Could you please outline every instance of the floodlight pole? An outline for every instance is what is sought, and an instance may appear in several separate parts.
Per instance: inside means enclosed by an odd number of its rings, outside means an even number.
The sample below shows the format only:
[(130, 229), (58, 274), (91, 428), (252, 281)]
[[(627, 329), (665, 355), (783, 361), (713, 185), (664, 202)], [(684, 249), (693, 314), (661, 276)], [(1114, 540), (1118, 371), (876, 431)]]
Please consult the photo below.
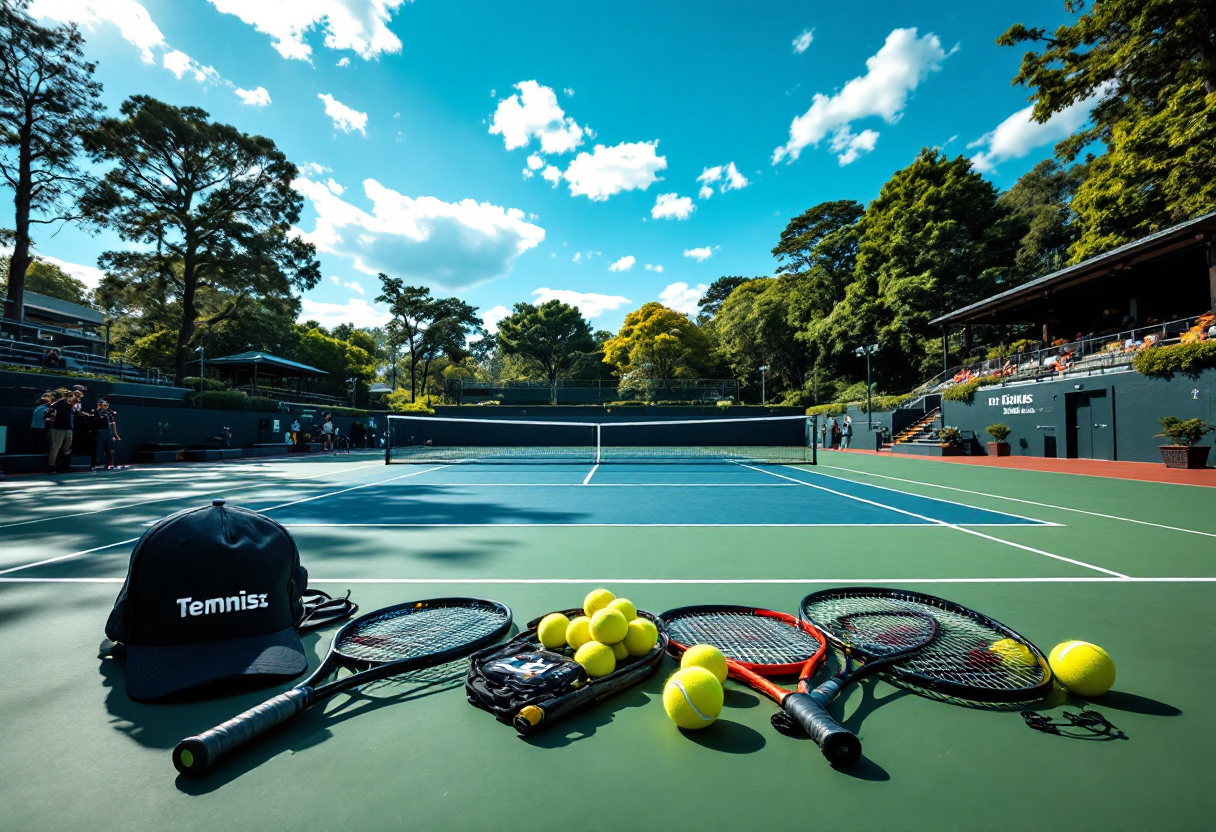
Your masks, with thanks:
[(200, 356), (199, 362), (200, 364), (200, 373), (199, 392), (201, 393), (205, 392), (205, 347), (201, 345), (195, 350)]
[(762, 377), (762, 406), (766, 406), (766, 377), (765, 379), (766, 371), (769, 369), (769, 365), (763, 365), (758, 368), (760, 370)]
[(859, 357), (864, 356), (866, 360), (867, 376), (866, 380), (867, 394), (867, 429), (872, 431), (872, 395), (871, 372), (871, 355), (878, 351), (878, 344), (855, 348), (855, 354)]

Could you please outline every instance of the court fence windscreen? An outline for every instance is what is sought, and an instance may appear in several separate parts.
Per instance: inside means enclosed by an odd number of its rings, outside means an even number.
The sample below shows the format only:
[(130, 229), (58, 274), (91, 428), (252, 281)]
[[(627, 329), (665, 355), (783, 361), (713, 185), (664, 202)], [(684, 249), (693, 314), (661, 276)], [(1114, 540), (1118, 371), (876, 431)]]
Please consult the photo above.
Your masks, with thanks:
[(547, 463), (562, 462), (586, 464), (735, 462), (740, 463), (816, 463), (816, 417), (798, 416), (619, 422), (582, 422), (389, 415), (385, 463)]

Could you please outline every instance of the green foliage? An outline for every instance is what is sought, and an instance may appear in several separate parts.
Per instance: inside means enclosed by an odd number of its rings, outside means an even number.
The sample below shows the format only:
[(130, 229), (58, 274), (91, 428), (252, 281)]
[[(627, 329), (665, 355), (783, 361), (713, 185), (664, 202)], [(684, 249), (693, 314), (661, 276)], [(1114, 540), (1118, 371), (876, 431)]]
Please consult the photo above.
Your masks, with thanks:
[(384, 399), (390, 411), (401, 413), (420, 413), (430, 415), (435, 413), (434, 409), (421, 402), (410, 401), (410, 392), (402, 389), (385, 395)]
[(235, 390), (212, 390), (193, 394), (191, 400), (197, 408), (238, 411), (245, 411), (250, 409), (249, 397), (243, 391)]
[(249, 399), (249, 410), (256, 412), (273, 412), (279, 410), (279, 403), (274, 399), (261, 396), (251, 396)]
[(791, 322), (790, 293), (780, 280), (772, 278), (757, 278), (740, 285), (721, 306), (712, 324), (720, 349), (736, 375), (743, 378), (754, 378), (759, 366), (769, 366), (768, 382), (775, 397), (788, 388), (797, 389), (802, 386), (804, 372), (809, 362), (807, 345), (796, 337), (797, 331)]
[(943, 446), (957, 446), (961, 444), (961, 433), (958, 428), (950, 427), (944, 427), (938, 431), (939, 443)]
[(1141, 351), (1134, 356), (1133, 368), (1142, 375), (1168, 378), (1177, 373), (1194, 375), (1205, 369), (1216, 367), (1216, 341), (1207, 340), (1201, 342), (1149, 348)]
[(998, 384), (1002, 381), (1002, 376), (991, 375), (972, 379), (966, 382), (957, 383), (943, 391), (942, 395), (944, 399), (951, 401), (966, 402), (971, 400), (974, 393), (982, 387)]
[(33, 374), (102, 380), (114, 382), (121, 381), (118, 377), (114, 376), (85, 373), (16, 364), (9, 364), (0, 362), (0, 369), (16, 372)]
[[(883, 396), (873, 396), (871, 399), (873, 412), (881, 412), (895, 409), (905, 402), (913, 398), (911, 394), (903, 394), (905, 395)], [(863, 399), (857, 406), (864, 412), (866, 412), (866, 402)]]
[[(386, 328), (387, 342), (391, 349), (403, 349), (409, 369), (410, 381), (409, 395), (412, 402), (420, 390), (425, 392), (432, 362), (443, 355), (457, 362), (467, 356), (467, 338), (480, 324), (475, 308), (456, 297), (433, 299), (428, 288), (421, 286), (405, 286), (401, 279), (381, 273), (382, 293), (376, 298), (376, 302), (387, 304), (392, 317)], [(423, 371), (422, 379), (417, 378), (420, 364)]]
[[(206, 391), (229, 389), (229, 385), (222, 381), (208, 377), (203, 380), (203, 390)], [(197, 390), (199, 387), (200, 378), (196, 376), (189, 376), (183, 379), (184, 386)]]
[(833, 404), (817, 405), (806, 408), (805, 414), (809, 416), (814, 416), (818, 415), (830, 417), (845, 414), (849, 405), (842, 403), (831, 403)]
[(594, 351), (597, 345), (593, 338), (591, 327), (577, 308), (554, 299), (535, 306), (526, 302), (516, 304), (512, 315), (500, 321), (497, 339), (503, 354), (522, 356), (536, 362), (543, 370), (550, 385), (554, 384), (559, 374), (568, 368), (574, 356)]
[(729, 400), (719, 400), (714, 403), (721, 410), (725, 410), (730, 408), (733, 403)]
[(709, 317), (715, 316), (722, 305), (735, 289), (752, 279), (747, 277), (739, 276), (723, 276), (712, 282), (699, 300), (698, 305), (702, 315)]
[[(123, 358), (136, 366), (145, 369), (158, 369), (169, 374), (174, 372), (177, 340), (177, 334), (165, 328), (148, 334), (137, 339), (124, 350)], [(184, 375), (177, 386), (186, 386)]]
[(1156, 436), (1163, 436), (1173, 440), (1175, 444), (1187, 447), (1194, 445), (1200, 441), (1210, 432), (1216, 429), (1212, 426), (1197, 418), (1182, 420), (1173, 416), (1166, 416), (1160, 420), (1164, 431)]
[(1212, 117), (1216, 87), (1216, 45), (1210, 0), (1176, 0), (1146, 3), (1141, 0), (1105, 0), (1093, 4), (1068, 3), (1069, 11), (1085, 11), (1071, 24), (1050, 31), (1017, 24), (997, 40), (1008, 47), (1030, 42), (1042, 51), (1025, 52), (1016, 82), (1032, 89), (1033, 117), (1040, 123), (1084, 100), (1099, 96), (1088, 125), (1057, 145), (1057, 156), (1069, 162), (1098, 140), (1107, 150), (1090, 163), (1088, 176), (1072, 202), (1083, 232), (1069, 250), (1074, 263), (1211, 209), (1216, 203), (1216, 118)]
[(657, 384), (655, 380), (649, 377), (644, 367), (640, 369), (625, 373), (621, 378), (617, 386), (618, 394), (626, 397), (631, 401), (648, 401), (653, 397)]
[(992, 437), (996, 443), (1004, 443), (1012, 431), (1011, 427), (1002, 423), (996, 423), (985, 428), (985, 432)]
[(648, 377), (664, 381), (683, 376), (696, 376), (701, 368), (710, 361), (710, 343), (705, 333), (686, 316), (657, 302), (651, 302), (628, 314), (617, 336), (603, 344), (606, 363), (616, 366), (622, 374), (642, 370)]
[[(58, 266), (36, 257), (29, 264), (25, 276), (25, 290), (49, 297), (88, 307), (92, 306), (92, 294), (83, 282), (65, 272)], [(0, 295), (7, 294), (8, 275), (11, 263), (11, 256), (0, 256)]]
[(1069, 248), (1080, 238), (1081, 228), (1070, 202), (1088, 172), (1085, 163), (1064, 168), (1052, 160), (1044, 160), (1017, 180), (1015, 184), (998, 198), (998, 205), (1010, 211), (1022, 234), (1015, 257), (1012, 285), (1059, 270), (1069, 263)]

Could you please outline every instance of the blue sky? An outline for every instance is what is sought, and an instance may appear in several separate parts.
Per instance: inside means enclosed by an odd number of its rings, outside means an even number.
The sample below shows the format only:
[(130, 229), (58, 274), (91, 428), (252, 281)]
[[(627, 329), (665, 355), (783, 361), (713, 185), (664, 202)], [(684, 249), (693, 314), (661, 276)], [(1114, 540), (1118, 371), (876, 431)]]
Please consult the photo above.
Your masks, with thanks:
[[(112, 112), (129, 95), (140, 93), (207, 109), (214, 119), (272, 138), (302, 170), (297, 187), (307, 200), (298, 230), (317, 245), (325, 280), (304, 296), (304, 318), (371, 325), (383, 319), (374, 304), (380, 270), (470, 301), (493, 323), (514, 303), (557, 297), (578, 304), (596, 328), (616, 330), (627, 312), (653, 299), (692, 313), (701, 288), (721, 275), (771, 275), (771, 250), (788, 219), (822, 200), (849, 198), (865, 203), (925, 145), (968, 156), (1001, 188), (1008, 187), (1089, 116), (1085, 102), (1043, 126), (1028, 122), (1026, 90), (1010, 86), (1022, 53), (995, 45), (995, 38), (1014, 22), (1054, 27), (1068, 19), (1061, 0), (1022, 1), (1015, 12), (996, 4), (870, 2), (861, 6), (807, 2), (522, 2), (437, 0), (35, 0), (33, 12), (45, 20), (79, 22)], [(94, 284), (98, 254), (124, 245), (118, 238), (70, 227), (36, 235), (40, 253)], [(0, 222), (11, 226), (12, 202), (5, 203)]]

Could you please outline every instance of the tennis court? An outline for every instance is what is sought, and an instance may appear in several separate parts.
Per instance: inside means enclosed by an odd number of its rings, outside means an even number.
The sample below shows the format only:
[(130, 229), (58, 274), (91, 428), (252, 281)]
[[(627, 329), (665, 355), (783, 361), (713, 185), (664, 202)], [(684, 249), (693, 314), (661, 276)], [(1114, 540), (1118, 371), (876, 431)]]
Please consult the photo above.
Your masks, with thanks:
[[(796, 463), (467, 465), (442, 462), (386, 466), (377, 454), (135, 468), (106, 477), (27, 478), (0, 483), (0, 650), (7, 676), (0, 698), (0, 828), (518, 829), (710, 829), (772, 827), (818, 829), (1208, 829), (1216, 807), (1210, 752), (1216, 652), (1209, 637), (1216, 584), (1216, 491), (1205, 488), (820, 451), (817, 466)], [(1032, 732), (1015, 711), (972, 710), (922, 698), (878, 679), (866, 681), (833, 709), (864, 741), (865, 758), (854, 770), (831, 769), (811, 742), (779, 735), (770, 725), (771, 702), (730, 681), (720, 721), (704, 731), (682, 733), (669, 722), (658, 699), (673, 662), (640, 686), (527, 739), (464, 702), (462, 662), (376, 685), (312, 711), (228, 758), (203, 780), (177, 778), (169, 754), (177, 742), (267, 698), (265, 687), (212, 699), (146, 705), (126, 698), (121, 668), (94, 658), (133, 544), (151, 520), (219, 497), (266, 513), (291, 529), (313, 585), (336, 595), (348, 591), (365, 611), (415, 598), (476, 594), (509, 604), (518, 626), (550, 610), (578, 606), (589, 589), (604, 586), (651, 612), (697, 603), (750, 604), (793, 613), (806, 593), (836, 585), (874, 584), (917, 589), (969, 605), (1011, 626), (1044, 649), (1073, 637), (1105, 646), (1119, 665), (1115, 690), (1094, 704), (1128, 739), (1083, 741)], [(319, 662), (333, 631), (304, 637)], [(1060, 696), (1038, 709), (1055, 715), (1081, 706)]]

